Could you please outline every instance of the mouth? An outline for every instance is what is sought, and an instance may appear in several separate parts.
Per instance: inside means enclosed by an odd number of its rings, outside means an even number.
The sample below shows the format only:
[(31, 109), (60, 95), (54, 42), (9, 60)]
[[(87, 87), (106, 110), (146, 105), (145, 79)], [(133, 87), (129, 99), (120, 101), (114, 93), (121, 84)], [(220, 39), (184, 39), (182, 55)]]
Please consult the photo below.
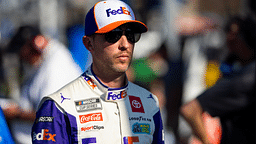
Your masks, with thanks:
[(126, 61), (129, 60), (129, 55), (127, 54), (122, 54), (121, 56), (120, 54), (117, 58), (122, 61)]

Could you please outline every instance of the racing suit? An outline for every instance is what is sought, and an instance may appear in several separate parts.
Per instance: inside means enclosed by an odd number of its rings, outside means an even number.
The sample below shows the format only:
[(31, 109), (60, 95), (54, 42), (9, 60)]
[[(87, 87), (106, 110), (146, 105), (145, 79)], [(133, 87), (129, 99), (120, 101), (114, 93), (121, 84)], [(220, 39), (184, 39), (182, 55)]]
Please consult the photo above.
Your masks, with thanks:
[(127, 85), (121, 88), (109, 88), (100, 82), (100, 81), (94, 74), (90, 67), (84, 74), (55, 93), (42, 99), (36, 117), (32, 130), (32, 135), (33, 143), (59, 143), (64, 144), (68, 143), (89, 144), (95, 143), (100, 144), (151, 144), (164, 144), (164, 132), (157, 98), (148, 91), (128, 81)]

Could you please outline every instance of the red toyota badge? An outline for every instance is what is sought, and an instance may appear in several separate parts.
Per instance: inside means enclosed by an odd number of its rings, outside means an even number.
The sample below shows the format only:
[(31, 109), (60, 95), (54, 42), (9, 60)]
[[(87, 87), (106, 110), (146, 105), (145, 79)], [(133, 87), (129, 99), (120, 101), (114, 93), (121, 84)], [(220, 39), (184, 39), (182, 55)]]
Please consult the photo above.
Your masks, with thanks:
[(133, 112), (145, 113), (144, 110), (140, 97), (130, 96), (129, 95), (130, 104), (132, 109), (132, 113)]

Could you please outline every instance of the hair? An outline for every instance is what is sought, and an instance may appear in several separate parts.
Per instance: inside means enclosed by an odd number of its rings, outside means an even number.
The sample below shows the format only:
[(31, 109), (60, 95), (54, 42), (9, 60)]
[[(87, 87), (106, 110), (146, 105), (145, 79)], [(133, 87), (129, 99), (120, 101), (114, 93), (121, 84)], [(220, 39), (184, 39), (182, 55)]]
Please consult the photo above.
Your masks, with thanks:
[(7, 47), (7, 52), (14, 53), (15, 53), (19, 52), (21, 48), (28, 40), (32, 40), (35, 36), (42, 34), (41, 33), (38, 27), (34, 26), (30, 26), (26, 25), (28, 26), (21, 26), (18, 30), (17, 32), (13, 37)]
[(255, 50), (256, 46), (256, 24), (255, 20), (251, 17), (249, 16), (243, 19), (243, 18), (236, 16), (234, 17), (232, 17), (228, 22), (225, 28), (225, 31), (228, 32), (231, 30), (231, 26), (234, 24), (237, 24), (238, 28), (238, 35), (246, 42), (250, 49), (251, 49)]

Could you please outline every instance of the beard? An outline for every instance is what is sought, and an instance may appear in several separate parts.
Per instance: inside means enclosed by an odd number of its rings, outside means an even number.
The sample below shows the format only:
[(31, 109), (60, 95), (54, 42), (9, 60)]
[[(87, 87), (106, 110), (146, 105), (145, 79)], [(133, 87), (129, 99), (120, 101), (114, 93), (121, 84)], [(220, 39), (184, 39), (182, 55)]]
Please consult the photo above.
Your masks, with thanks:
[(119, 73), (125, 73), (128, 69), (131, 64), (131, 59), (128, 63), (124, 63), (114, 64), (112, 68), (113, 70)]

